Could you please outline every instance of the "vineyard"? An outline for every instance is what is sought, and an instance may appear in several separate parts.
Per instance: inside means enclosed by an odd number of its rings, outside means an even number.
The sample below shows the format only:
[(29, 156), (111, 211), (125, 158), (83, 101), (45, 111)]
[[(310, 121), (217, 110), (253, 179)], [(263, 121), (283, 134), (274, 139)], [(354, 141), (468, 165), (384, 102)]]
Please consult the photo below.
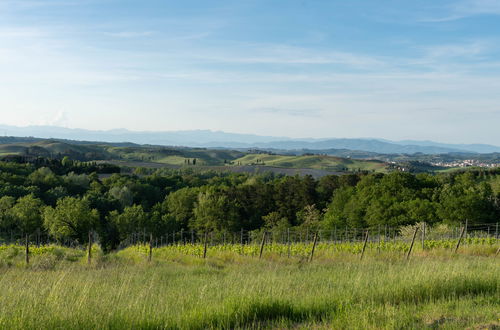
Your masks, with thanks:
[[(314, 257), (326, 260), (340, 256), (377, 257), (403, 258), (408, 259), (412, 256), (429, 256), (451, 254), (464, 254), (486, 256), (497, 256), (500, 250), (500, 242), (498, 238), (498, 224), (483, 224), (466, 227), (450, 227), (446, 226), (428, 227), (422, 223), (397, 229), (390, 228), (362, 229), (351, 228), (330, 231), (278, 230), (241, 231), (237, 233), (207, 233), (198, 236), (195, 232), (173, 232), (157, 236), (145, 232), (133, 234), (122, 242), (120, 249), (115, 254), (119, 255), (127, 251), (133, 251), (146, 260), (158, 259), (165, 260), (179, 256), (189, 256), (203, 258), (233, 254), (245, 257), (270, 258), (293, 258), (312, 261)], [(0, 261), (12, 264), (9, 260), (24, 255), (25, 262), (29, 264), (31, 257), (47, 255), (64, 256), (64, 260), (75, 261), (86, 258), (89, 264), (93, 257), (105, 254), (100, 248), (98, 234), (89, 232), (91, 245), (83, 246), (71, 241), (56, 241), (48, 236), (38, 235), (27, 236), (5, 241), (0, 246)]]

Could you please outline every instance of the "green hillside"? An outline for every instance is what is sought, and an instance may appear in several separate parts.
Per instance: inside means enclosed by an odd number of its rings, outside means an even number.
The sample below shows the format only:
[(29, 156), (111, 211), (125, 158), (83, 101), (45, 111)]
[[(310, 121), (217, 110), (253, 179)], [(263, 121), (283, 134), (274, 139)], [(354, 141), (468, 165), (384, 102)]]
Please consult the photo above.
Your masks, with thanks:
[(359, 170), (364, 171), (386, 172), (386, 165), (384, 162), (376, 160), (361, 160), (320, 155), (314, 155), (292, 156), (284, 155), (262, 154), (248, 154), (240, 158), (234, 160), (233, 164), (238, 165), (257, 165), (278, 167), (291, 168), (306, 168), (319, 169), (333, 171), (355, 171)]
[(104, 148), (98, 145), (78, 145), (52, 140), (44, 140), (30, 143), (0, 144), (0, 156), (14, 155), (36, 157), (61, 157), (68, 156), (74, 159), (80, 160), (109, 159), (110, 157)]
[(188, 148), (139, 145), (126, 146), (101, 143), (91, 144), (73, 144), (65, 141), (51, 140), (40, 140), (38, 141), (0, 144), (0, 157), (12, 155), (31, 157), (61, 158), (67, 156), (75, 160), (85, 161), (108, 160), (181, 166), (188, 165), (211, 166), (240, 165), (268, 166), (295, 169), (312, 169), (341, 172), (346, 171), (366, 171), (385, 172), (387, 163), (376, 160), (362, 160), (322, 155), (304, 155), (298, 156), (252, 153), (223, 149)]
[(110, 147), (106, 149), (115, 159), (134, 161), (139, 161), (152, 162), (173, 165), (182, 165), (186, 164), (188, 160), (192, 163), (195, 158), (197, 163), (195, 164), (209, 166), (219, 166), (245, 155), (243, 152), (227, 150), (215, 150), (200, 148), (178, 148), (141, 146), (139, 147)]

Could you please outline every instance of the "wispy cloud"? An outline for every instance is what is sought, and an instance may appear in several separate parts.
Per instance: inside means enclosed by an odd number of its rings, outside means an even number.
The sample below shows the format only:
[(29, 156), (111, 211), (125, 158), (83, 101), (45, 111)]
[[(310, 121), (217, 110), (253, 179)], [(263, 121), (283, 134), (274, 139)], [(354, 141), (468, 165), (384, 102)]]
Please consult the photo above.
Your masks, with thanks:
[(33, 121), (29, 124), (37, 125), (48, 126), (53, 126), (66, 127), (68, 123), (69, 119), (68, 114), (66, 111), (60, 110), (53, 114), (45, 114), (41, 119)]
[(500, 0), (462, 0), (454, 3), (444, 8), (447, 12), (446, 14), (441, 16), (435, 17), (428, 17), (420, 20), (426, 22), (443, 22), (459, 20), (465, 18), (473, 16), (482, 15), (500, 15)]
[(257, 108), (249, 109), (249, 111), (268, 114), (283, 116), (283, 115), (287, 116), (302, 117), (320, 117), (323, 111), (319, 109), (309, 109), (287, 108), (283, 108), (265, 107), (263, 108)]
[(0, 3), (0, 9), (9, 10), (26, 10), (37, 9), (45, 7), (78, 6), (84, 5), (90, 3), (92, 0), (82, 0), (76, 1), (66, 0), (62, 1), (54, 0), (2, 0)]
[(0, 38), (39, 38), (48, 36), (48, 34), (43, 30), (39, 28), (31, 27), (10, 27), (4, 28), (0, 27)]
[(311, 64), (315, 65), (328, 64), (343, 64), (355, 67), (366, 68), (371, 68), (382, 64), (384, 62), (372, 56), (332, 50), (319, 51), (301, 47), (296, 47), (280, 44), (239, 44), (228, 44), (223, 53), (211, 51), (207, 54), (200, 54), (198, 57), (208, 61), (231, 63), (256, 64)]
[(446, 58), (477, 58), (483, 54), (490, 49), (490, 45), (488, 42), (481, 40), (474, 41), (461, 43), (436, 45), (424, 47), (423, 48), (426, 54), (426, 57), (431, 58), (437, 59)]
[(107, 36), (121, 38), (133, 38), (150, 36), (154, 34), (154, 32), (152, 31), (123, 31), (119, 32), (104, 32), (103, 34)]

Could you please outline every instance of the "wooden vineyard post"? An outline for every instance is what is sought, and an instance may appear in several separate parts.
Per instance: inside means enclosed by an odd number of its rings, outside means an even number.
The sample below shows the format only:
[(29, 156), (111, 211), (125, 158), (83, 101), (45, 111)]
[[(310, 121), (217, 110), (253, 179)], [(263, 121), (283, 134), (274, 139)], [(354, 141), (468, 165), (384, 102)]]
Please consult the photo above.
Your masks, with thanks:
[(89, 231), (88, 238), (88, 257), (87, 262), (90, 266), (91, 263), (92, 253), (92, 233), (93, 232)]
[(29, 236), (30, 235), (26, 234), (25, 241), (25, 260), (26, 264), (29, 264)]
[(204, 244), (203, 257), (205, 260), (207, 253), (207, 248), (208, 238), (208, 234), (209, 233), (205, 232), (204, 239)]
[(468, 219), (466, 219), (465, 224), (465, 230), (464, 237), (465, 239), (464, 244), (467, 244), (468, 230)]
[(153, 243), (153, 235), (154, 234), (150, 233), (149, 250), (148, 258), (148, 262), (151, 262), (152, 260)]
[(455, 248), (454, 253), (456, 254), (460, 245), (462, 239), (466, 229), (466, 227), (465, 225), (462, 229), (459, 239)]
[(309, 262), (312, 262), (316, 246), (318, 238), (318, 235), (319, 237), (317, 230), (314, 235), (313, 244), (310, 256)]
[(259, 258), (260, 260), (262, 257), (262, 256), (264, 248), (266, 237), (267, 232), (265, 231), (264, 231), (261, 244)]
[(361, 259), (363, 259), (367, 244), (369, 235), (369, 230), (366, 230), (366, 232), (363, 246), (362, 251), (360, 258)]
[(241, 253), (241, 255), (244, 255), (244, 230), (245, 229), (241, 228), (240, 237)]
[(291, 250), (290, 233), (290, 228), (287, 228), (287, 255), (289, 259), (291, 255)]
[(422, 250), (425, 250), (425, 240), (426, 228), (426, 224), (424, 221), (422, 224)]
[(381, 238), (380, 223), (378, 226), (378, 241), (377, 252), (380, 253), (381, 251)]
[(416, 227), (413, 235), (411, 244), (408, 252), (406, 258), (406, 260), (409, 260), (413, 247), (415, 240), (419, 227)]

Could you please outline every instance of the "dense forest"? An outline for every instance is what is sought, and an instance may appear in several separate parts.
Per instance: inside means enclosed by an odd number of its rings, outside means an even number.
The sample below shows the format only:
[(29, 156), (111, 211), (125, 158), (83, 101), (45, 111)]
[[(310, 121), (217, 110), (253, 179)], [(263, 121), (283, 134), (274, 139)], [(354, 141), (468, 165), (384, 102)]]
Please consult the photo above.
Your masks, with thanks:
[(113, 249), (133, 232), (161, 233), (182, 230), (199, 233), (282, 228), (290, 227), (316, 229), (330, 229), (337, 226), (359, 228), (365, 228), (386, 225), (397, 227), (424, 221), (430, 225), (441, 223), (455, 224), (467, 221), (472, 224), (497, 222), (500, 217), (500, 169), (463, 171), (437, 175), (396, 172), (388, 174), (364, 172), (337, 176), (333, 175), (315, 179), (310, 176), (277, 176), (270, 173), (260, 175), (224, 172), (160, 169), (147, 173), (139, 169), (133, 174), (119, 174), (119, 167), (74, 161), (67, 158), (60, 160), (43, 160), (33, 163), (0, 162), (0, 236), (14, 232), (28, 235), (40, 230), (59, 240), (68, 239), (86, 242), (89, 230), (97, 231), (104, 249)]

